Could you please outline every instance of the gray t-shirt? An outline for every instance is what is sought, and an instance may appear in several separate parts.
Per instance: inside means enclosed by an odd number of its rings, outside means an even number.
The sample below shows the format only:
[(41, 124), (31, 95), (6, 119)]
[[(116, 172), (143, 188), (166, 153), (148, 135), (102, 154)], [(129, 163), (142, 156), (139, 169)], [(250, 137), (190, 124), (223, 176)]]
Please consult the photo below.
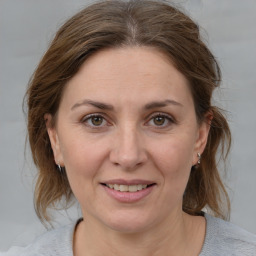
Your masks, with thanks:
[[(204, 213), (206, 220), (206, 236), (202, 250), (199, 256), (256, 256), (256, 236), (230, 223)], [(48, 232), (36, 239), (34, 243), (26, 247), (12, 247), (8, 252), (0, 253), (0, 256), (73, 256), (72, 244), (74, 231), (76, 223), (74, 223)]]

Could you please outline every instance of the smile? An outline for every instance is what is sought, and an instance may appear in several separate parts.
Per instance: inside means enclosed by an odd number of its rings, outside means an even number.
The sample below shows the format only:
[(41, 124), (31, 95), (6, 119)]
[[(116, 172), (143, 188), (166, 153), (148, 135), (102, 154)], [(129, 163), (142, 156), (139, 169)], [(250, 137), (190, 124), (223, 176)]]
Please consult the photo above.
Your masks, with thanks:
[[(135, 185), (116, 184), (104, 184), (108, 187), (114, 190), (124, 192), (135, 192), (145, 189), (149, 186), (151, 185), (141, 184)], [(152, 185), (154, 184), (150, 184)]]
[(128, 181), (122, 180), (111, 180), (113, 181), (109, 181), (102, 183), (100, 183), (104, 189), (107, 194), (112, 198), (120, 202), (125, 203), (134, 203), (140, 200), (141, 200), (151, 194), (157, 184), (149, 181), (139, 180)]

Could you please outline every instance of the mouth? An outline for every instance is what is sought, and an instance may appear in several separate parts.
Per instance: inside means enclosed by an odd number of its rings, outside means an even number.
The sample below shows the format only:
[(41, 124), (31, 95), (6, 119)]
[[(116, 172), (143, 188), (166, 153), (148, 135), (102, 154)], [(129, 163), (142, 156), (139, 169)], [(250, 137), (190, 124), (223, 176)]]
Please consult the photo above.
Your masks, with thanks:
[(135, 184), (131, 185), (123, 184), (100, 183), (103, 185), (107, 187), (116, 191), (125, 192), (129, 192), (133, 193), (139, 191), (144, 190), (149, 187), (156, 185), (156, 183), (146, 184)]
[(118, 179), (114, 179), (112, 180), (107, 180), (100, 183), (100, 184), (104, 189), (107, 194), (112, 198), (122, 203), (134, 203), (139, 201), (149, 196), (154, 191), (154, 187), (158, 184), (148, 180), (135, 179), (131, 180)]

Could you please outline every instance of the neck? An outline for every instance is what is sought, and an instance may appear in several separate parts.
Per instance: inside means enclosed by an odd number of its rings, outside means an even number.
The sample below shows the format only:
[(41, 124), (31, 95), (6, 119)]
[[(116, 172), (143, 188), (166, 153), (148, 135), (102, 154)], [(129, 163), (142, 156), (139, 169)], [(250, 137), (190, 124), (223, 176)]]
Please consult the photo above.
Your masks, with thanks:
[(150, 229), (132, 233), (123, 233), (104, 226), (95, 220), (88, 218), (79, 224), (75, 233), (74, 242), (74, 256), (86, 256), (84, 255), (100, 256), (109, 253), (106, 255), (139, 256), (158, 256), (197, 255), (199, 254), (203, 243), (205, 231), (205, 224), (202, 217), (193, 217), (184, 213), (174, 215), (163, 222)]

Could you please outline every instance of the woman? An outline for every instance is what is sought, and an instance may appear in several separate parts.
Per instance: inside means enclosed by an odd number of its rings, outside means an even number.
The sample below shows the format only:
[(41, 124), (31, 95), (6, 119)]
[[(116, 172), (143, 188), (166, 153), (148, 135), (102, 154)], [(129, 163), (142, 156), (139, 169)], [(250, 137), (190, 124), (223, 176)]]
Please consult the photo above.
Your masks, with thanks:
[[(39, 171), (35, 194), (36, 213), (42, 222), (51, 221), (46, 210), (64, 200), (68, 204), (74, 195), (80, 205), (83, 218), (72, 225), (46, 233), (26, 248), (13, 248), (4, 255), (131, 255), (204, 255), (256, 255), (256, 237), (225, 221), (229, 214), (229, 200), (217, 169), (216, 156), (218, 148), (222, 149), (221, 153), (224, 159), (230, 147), (231, 136), (228, 124), (218, 108), (211, 105), (212, 91), (220, 85), (221, 77), (219, 67), (214, 57), (200, 38), (198, 26), (187, 16), (163, 1), (104, 1), (89, 6), (73, 17), (61, 27), (31, 79), (27, 93), (29, 140), (34, 161)], [(207, 208), (211, 215), (204, 213)]]

